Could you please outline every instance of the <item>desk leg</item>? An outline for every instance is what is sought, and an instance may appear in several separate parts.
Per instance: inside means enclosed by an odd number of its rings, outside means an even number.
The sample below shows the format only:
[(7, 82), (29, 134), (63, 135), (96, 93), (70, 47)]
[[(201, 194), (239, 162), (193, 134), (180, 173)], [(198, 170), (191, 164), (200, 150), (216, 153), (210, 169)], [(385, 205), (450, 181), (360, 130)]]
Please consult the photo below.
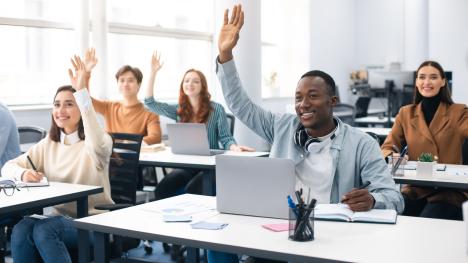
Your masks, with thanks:
[[(78, 240), (79, 262), (82, 263), (88, 263), (89, 261), (89, 231), (79, 229), (78, 232)], [(88, 216), (88, 202), (87, 197), (84, 197), (77, 200), (77, 214), (78, 218), (84, 217)]]
[(215, 187), (216, 189), (215, 182), (215, 170), (206, 170), (204, 171), (203, 172), (203, 188), (202, 190), (204, 195), (211, 196), (215, 196)]
[(88, 201), (87, 196), (85, 197), (83, 197), (77, 200), (77, 217), (80, 218), (88, 216)]
[(98, 262), (107, 263), (109, 262), (109, 234), (104, 233), (94, 232), (94, 262)]
[(187, 263), (199, 263), (200, 261), (200, 256), (199, 249), (197, 248), (187, 247)]
[(78, 253), (79, 251), (78, 258), (80, 263), (86, 263), (90, 262), (89, 257), (89, 231), (80, 229), (78, 229)]

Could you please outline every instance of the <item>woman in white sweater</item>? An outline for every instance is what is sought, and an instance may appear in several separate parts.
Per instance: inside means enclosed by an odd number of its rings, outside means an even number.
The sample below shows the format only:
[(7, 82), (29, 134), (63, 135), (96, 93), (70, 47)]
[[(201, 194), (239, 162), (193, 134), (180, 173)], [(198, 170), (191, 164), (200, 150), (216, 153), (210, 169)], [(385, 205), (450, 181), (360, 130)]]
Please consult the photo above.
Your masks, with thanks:
[[(85, 86), (86, 73), (82, 61), (76, 55), (74, 61), (78, 69), (75, 76), (71, 76), (74, 86), (64, 86), (59, 88), (54, 98), (52, 116), (52, 123), (48, 137), (43, 139), (24, 154), (6, 163), (2, 170), (2, 176), (7, 177), (12, 177), (25, 182), (36, 182), (41, 180), (44, 175), (51, 181), (101, 186), (105, 189), (103, 193), (91, 196), (88, 199), (91, 214), (95, 214), (94, 203), (109, 204), (113, 202), (110, 196), (110, 187), (108, 175), (109, 159), (112, 149), (112, 138), (100, 127), (88, 92)], [(55, 206), (53, 214), (41, 220), (25, 216), (13, 229), (11, 244), (12, 255), (15, 263), (28, 262), (41, 262), (41, 257), (44, 262), (71, 262), (67, 248), (77, 248), (77, 231), (72, 224), (72, 217), (76, 217), (76, 207), (74, 203)], [(27, 159), (28, 155), (36, 167), (37, 171), (33, 170)]]

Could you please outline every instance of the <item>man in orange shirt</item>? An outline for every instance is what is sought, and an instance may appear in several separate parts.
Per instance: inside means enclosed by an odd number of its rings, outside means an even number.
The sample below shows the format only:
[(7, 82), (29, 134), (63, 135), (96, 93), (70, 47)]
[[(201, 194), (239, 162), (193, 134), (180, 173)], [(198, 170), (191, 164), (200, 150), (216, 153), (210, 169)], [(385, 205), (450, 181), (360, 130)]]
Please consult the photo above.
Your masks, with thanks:
[[(161, 143), (161, 132), (159, 116), (146, 110), (143, 104), (138, 99), (137, 95), (139, 91), (143, 77), (143, 75), (138, 68), (125, 65), (119, 69), (115, 76), (116, 76), (118, 86), (123, 97), (123, 101), (109, 101), (92, 98), (93, 106), (97, 112), (103, 115), (105, 119), (106, 132), (118, 132), (144, 135), (143, 141), (147, 144)], [(87, 50), (84, 61), (87, 73), (91, 71), (98, 61), (95, 55), (95, 49), (91, 48)], [(69, 74), (72, 74), (72, 70), (69, 69)], [(88, 83), (90, 76), (88, 75)]]

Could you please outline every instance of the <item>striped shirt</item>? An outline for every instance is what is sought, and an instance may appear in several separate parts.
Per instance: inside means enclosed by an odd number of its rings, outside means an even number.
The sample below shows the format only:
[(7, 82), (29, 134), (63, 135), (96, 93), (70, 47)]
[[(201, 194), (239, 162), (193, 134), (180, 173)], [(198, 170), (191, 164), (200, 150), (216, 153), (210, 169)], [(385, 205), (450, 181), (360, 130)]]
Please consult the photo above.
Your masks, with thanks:
[[(228, 149), (233, 144), (237, 144), (230, 132), (225, 111), (222, 105), (218, 103), (211, 101), (211, 105), (213, 110), (210, 115), (206, 124), (207, 127), (208, 139), (210, 145), (210, 149), (220, 149), (219, 143), (221, 144), (223, 149)], [(179, 104), (171, 104), (155, 101), (153, 97), (149, 97), (144, 99), (145, 106), (151, 111), (159, 115), (162, 115), (179, 122), (181, 118), (176, 114), (179, 107)]]

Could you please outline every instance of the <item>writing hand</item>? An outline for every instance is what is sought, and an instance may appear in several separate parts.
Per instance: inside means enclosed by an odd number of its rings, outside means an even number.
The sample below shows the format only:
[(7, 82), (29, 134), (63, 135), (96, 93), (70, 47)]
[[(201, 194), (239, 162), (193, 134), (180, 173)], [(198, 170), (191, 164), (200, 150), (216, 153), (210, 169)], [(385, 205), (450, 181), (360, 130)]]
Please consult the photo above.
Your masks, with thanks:
[(32, 170), (26, 170), (23, 174), (21, 178), (22, 181), (25, 182), (40, 182), (44, 176), (44, 174), (43, 173)]
[(373, 197), (369, 192), (368, 189), (358, 189), (354, 188), (354, 189), (344, 195), (341, 201), (342, 203), (347, 204), (352, 211), (367, 211), (373, 208), (374, 206), (375, 201)]
[(218, 44), (219, 52), (219, 63), (225, 63), (233, 58), (232, 51), (236, 45), (239, 38), (239, 34), (244, 22), (244, 13), (241, 5), (234, 5), (231, 17), (229, 20), (229, 12), (227, 8), (224, 13), (224, 22), (219, 34)]

